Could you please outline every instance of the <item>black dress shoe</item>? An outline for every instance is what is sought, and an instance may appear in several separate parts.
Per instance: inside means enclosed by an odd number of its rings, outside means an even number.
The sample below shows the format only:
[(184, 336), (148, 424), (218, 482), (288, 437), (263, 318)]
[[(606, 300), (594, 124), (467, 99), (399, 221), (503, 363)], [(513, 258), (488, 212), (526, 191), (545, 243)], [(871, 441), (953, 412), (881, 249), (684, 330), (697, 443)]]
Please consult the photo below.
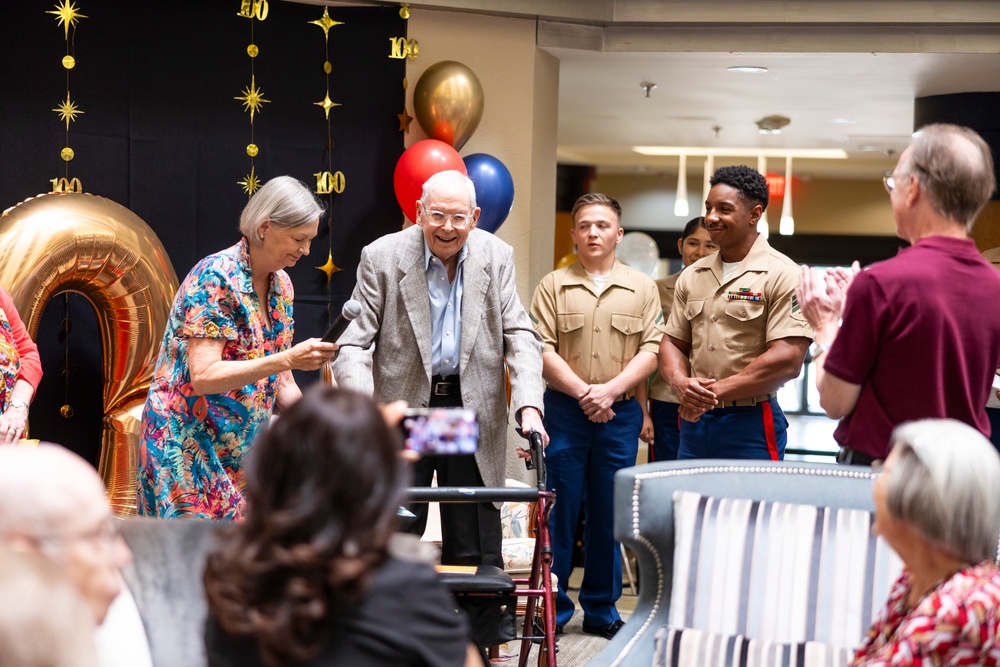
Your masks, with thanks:
[(605, 625), (593, 626), (585, 624), (584, 623), (582, 628), (584, 633), (600, 636), (609, 639), (613, 638), (618, 631), (623, 627), (624, 623), (622, 620), (617, 620)]

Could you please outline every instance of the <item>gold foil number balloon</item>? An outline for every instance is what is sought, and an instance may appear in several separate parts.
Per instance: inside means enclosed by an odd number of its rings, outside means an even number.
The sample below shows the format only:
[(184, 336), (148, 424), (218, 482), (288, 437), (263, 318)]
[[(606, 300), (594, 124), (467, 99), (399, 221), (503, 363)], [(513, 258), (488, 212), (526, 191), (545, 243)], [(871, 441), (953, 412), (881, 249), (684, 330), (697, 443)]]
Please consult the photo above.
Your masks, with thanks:
[(477, 129), (484, 110), (484, 95), (482, 85), (470, 68), (456, 61), (442, 61), (431, 66), (422, 74), (415, 87), (413, 100), (415, 117), (428, 136), (452, 145), (456, 150), (460, 150)]
[(172, 302), (179, 283), (166, 252), (153, 230), (128, 209), (108, 199), (84, 193), (53, 193), (31, 198), (5, 211), (0, 218), (0, 282), (10, 293), (30, 335), (36, 339), (44, 307), (58, 294), (70, 290), (84, 295), (95, 306), (103, 351), (105, 416), (99, 470), (107, 487), (112, 509), (120, 515), (134, 513), (139, 420)]

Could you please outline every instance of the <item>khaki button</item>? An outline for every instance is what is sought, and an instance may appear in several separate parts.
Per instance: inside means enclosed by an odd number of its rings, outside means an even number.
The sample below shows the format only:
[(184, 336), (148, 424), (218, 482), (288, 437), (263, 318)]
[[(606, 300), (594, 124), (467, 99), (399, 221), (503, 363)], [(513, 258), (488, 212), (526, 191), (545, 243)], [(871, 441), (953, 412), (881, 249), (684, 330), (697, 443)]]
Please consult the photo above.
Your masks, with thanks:
[(709, 346), (710, 351), (715, 351), (715, 346), (714, 344)]
[(718, 321), (718, 317), (717, 315), (713, 315), (712, 317), (712, 321), (714, 322)]
[(600, 327), (598, 326), (593, 330), (597, 333), (601, 332), (600, 331)]
[(745, 310), (742, 310), (741, 313), (741, 317), (746, 317), (746, 313), (747, 314)]
[(595, 359), (599, 357), (599, 354), (596, 352), (593, 353), (593, 358), (595, 358)]

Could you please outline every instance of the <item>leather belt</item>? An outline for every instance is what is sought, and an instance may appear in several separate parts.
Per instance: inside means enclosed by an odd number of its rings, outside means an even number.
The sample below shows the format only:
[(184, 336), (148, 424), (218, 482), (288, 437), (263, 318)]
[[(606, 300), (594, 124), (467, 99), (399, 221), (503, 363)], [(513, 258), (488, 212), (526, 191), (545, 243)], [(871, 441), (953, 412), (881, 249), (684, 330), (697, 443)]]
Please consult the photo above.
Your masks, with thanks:
[(431, 384), (431, 396), (447, 396), (460, 395), (460, 384), (458, 375), (452, 375), (445, 377), (437, 375), (432, 377)]
[(615, 398), (615, 402), (625, 401), (631, 399), (635, 395), (635, 391), (636, 390), (632, 389), (619, 396)]
[(853, 465), (871, 465), (876, 459), (869, 455), (846, 446), (841, 446), (836, 458), (838, 464)]
[(753, 397), (738, 399), (730, 401), (719, 401), (715, 409), (722, 409), (736, 407), (751, 407), (767, 401), (776, 396), (776, 393), (770, 393)]

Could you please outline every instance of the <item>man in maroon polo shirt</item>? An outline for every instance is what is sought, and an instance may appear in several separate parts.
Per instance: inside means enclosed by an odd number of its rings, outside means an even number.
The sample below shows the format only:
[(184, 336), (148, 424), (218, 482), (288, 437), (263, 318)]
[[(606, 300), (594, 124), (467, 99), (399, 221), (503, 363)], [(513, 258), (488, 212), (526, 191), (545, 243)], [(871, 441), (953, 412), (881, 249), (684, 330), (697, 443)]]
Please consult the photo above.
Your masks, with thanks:
[(887, 455), (891, 430), (898, 423), (921, 418), (955, 418), (973, 426), (989, 437), (990, 429), (985, 407), (995, 370), (1000, 364), (1000, 274), (979, 253), (967, 232), (996, 186), (989, 146), (974, 131), (953, 125), (935, 124), (921, 129), (885, 181), (897, 227), (897, 235), (912, 244), (894, 258), (876, 263), (862, 272), (834, 270), (824, 276), (804, 265), (797, 300), (815, 333), (812, 351), (821, 406), (831, 418), (842, 418), (834, 436), (841, 448), (838, 462), (866, 465)]

